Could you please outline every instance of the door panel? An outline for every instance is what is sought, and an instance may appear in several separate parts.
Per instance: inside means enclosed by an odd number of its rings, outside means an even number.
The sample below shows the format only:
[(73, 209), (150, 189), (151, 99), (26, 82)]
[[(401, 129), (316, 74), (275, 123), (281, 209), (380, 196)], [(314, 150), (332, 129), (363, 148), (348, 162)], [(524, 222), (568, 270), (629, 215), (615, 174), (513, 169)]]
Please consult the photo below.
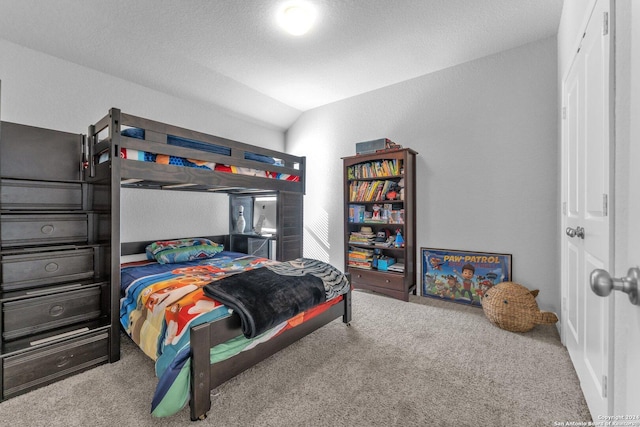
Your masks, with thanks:
[[(593, 390), (588, 392), (594, 394), (593, 399), (598, 399), (603, 393), (603, 389), (604, 385), (602, 376), (607, 374), (607, 366), (608, 360), (607, 356), (608, 338), (607, 329), (609, 324), (603, 316), (604, 313), (608, 313), (607, 306), (608, 302), (602, 298), (596, 295), (587, 288), (584, 295), (585, 301), (585, 315), (584, 356), (584, 361), (586, 369), (586, 373), (589, 377), (589, 384), (594, 385)], [(604, 264), (598, 259), (585, 254), (584, 271), (585, 277), (589, 277), (590, 272), (596, 269), (604, 268)]]
[(567, 219), (577, 219), (580, 213), (578, 200), (579, 192), (579, 166), (580, 158), (578, 154), (578, 141), (584, 139), (580, 134), (581, 129), (579, 125), (584, 122), (583, 114), (584, 110), (577, 107), (582, 104), (582, 80), (578, 78), (578, 73), (583, 67), (582, 63), (583, 57), (581, 56), (576, 58), (566, 82), (567, 89), (565, 108), (566, 113), (565, 130), (566, 159), (564, 165), (566, 169), (564, 176), (566, 177), (568, 190), (566, 195), (567, 205)]
[(609, 0), (597, 0), (581, 44), (563, 84), (563, 105), (566, 111), (563, 127), (562, 195), (566, 206), (562, 220), (563, 230), (584, 228), (584, 237), (563, 235), (562, 239), (563, 315), (563, 339), (576, 369), (584, 395), (594, 420), (610, 413), (611, 405), (607, 388), (607, 379), (611, 376), (609, 363), (613, 354), (613, 347), (609, 341), (611, 323), (610, 314), (610, 300), (601, 298), (592, 293), (588, 282), (590, 272), (597, 268), (608, 269), (611, 262), (609, 208), (610, 178), (610, 113), (612, 104), (610, 97), (610, 36), (604, 25), (608, 25)]
[(578, 337), (582, 330), (579, 319), (580, 311), (580, 305), (579, 300), (580, 294), (577, 289), (578, 279), (578, 248), (574, 245), (568, 242), (567, 247), (567, 276), (568, 289), (564, 311), (565, 315), (566, 323), (565, 327), (567, 332), (571, 334), (571, 345), (576, 346), (579, 341)]
[[(602, 142), (608, 135), (608, 123), (606, 119), (608, 108), (605, 98), (605, 89), (602, 84), (606, 81), (603, 58), (602, 34), (597, 32), (598, 28), (592, 28), (585, 35), (581, 50), (584, 54), (585, 67), (584, 72), (585, 108), (586, 118), (585, 123), (586, 131), (584, 137), (585, 161), (585, 178), (586, 182), (585, 189), (585, 205), (587, 217), (602, 218), (603, 203), (602, 196), (608, 192), (608, 147), (605, 148)], [(594, 20), (601, 19), (601, 14), (595, 12), (593, 16)]]

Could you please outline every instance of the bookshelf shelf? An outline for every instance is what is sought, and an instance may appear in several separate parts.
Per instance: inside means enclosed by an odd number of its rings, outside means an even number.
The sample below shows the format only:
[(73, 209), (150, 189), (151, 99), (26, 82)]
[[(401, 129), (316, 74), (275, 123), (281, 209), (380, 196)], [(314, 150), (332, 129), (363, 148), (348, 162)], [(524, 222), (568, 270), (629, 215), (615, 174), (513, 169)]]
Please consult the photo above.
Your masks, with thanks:
[(350, 180), (367, 181), (381, 180), (392, 179), (399, 179), (403, 177), (403, 175), (391, 175), (387, 176), (383, 176), (367, 177), (353, 178), (349, 178)]
[(368, 204), (366, 203), (375, 204), (387, 203), (400, 204), (404, 204), (404, 201), (400, 200), (384, 200), (374, 201), (376, 200), (368, 201), (358, 201), (352, 200), (348, 202), (354, 204)]
[[(343, 158), (344, 184), (344, 226), (345, 268), (352, 276), (352, 283), (355, 288), (367, 289), (406, 301), (410, 292), (415, 291), (416, 283), (415, 208), (415, 174), (416, 152), (407, 148), (398, 150), (352, 156)], [(373, 244), (376, 238), (392, 242), (392, 246), (386, 247)], [(400, 247), (395, 246), (395, 235), (399, 229), (404, 244)]]

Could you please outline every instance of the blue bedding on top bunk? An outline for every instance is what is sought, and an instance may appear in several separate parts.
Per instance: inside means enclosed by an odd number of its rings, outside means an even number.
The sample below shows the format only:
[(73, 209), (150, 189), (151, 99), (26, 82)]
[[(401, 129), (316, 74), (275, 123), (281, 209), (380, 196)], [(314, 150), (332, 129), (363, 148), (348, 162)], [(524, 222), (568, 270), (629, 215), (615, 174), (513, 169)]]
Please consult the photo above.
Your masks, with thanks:
[[(220, 146), (204, 142), (171, 135), (167, 135), (167, 144), (202, 151), (229, 156), (231, 155), (231, 148)], [(247, 152), (244, 157), (246, 159), (274, 165), (281, 165), (280, 161), (272, 157), (253, 153)], [(121, 135), (138, 139), (145, 139), (145, 130), (140, 128), (129, 128), (121, 130)]]

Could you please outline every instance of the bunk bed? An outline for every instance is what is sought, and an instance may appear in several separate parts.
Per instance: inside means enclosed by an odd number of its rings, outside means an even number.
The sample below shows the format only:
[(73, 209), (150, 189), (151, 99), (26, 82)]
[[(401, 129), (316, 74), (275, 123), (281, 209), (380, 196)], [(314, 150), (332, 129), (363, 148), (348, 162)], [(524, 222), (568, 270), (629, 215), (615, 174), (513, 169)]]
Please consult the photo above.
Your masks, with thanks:
[[(127, 296), (121, 287), (130, 288), (123, 279), (135, 265), (120, 266), (121, 256), (148, 252), (149, 246), (160, 242), (120, 242), (120, 191), (122, 187), (186, 191), (219, 192), (236, 195), (274, 193), (278, 196), (277, 261), (226, 252), (212, 254), (205, 267), (186, 267), (222, 270), (237, 268), (238, 264), (246, 265), (246, 272), (231, 275), (228, 280), (281, 268), (302, 265), (302, 270), (309, 270), (308, 260), (302, 258), (302, 199), (305, 189), (305, 158), (218, 137), (123, 113), (115, 108), (89, 128), (83, 151), (83, 166), (93, 189), (92, 197), (98, 238), (110, 246), (111, 311), (112, 315), (110, 353), (110, 360), (118, 360), (120, 350), (119, 333), (126, 320), (121, 323), (120, 317), (126, 309), (120, 304)], [(348, 325), (351, 319), (351, 288), (348, 277), (335, 270), (340, 276), (333, 277), (341, 283), (332, 294), (315, 307), (305, 307), (298, 317), (304, 321), (289, 322), (265, 341), (227, 358), (214, 359), (213, 350), (227, 343), (248, 338), (245, 316), (238, 306), (230, 305), (226, 315), (204, 317), (189, 323), (186, 352), (177, 363), (177, 376), (187, 372), (191, 420), (203, 419), (211, 408), (210, 391), (226, 381), (317, 329), (338, 318)], [(228, 248), (229, 235), (207, 237), (207, 245), (220, 245), (221, 250)], [(163, 270), (170, 274), (182, 269), (180, 263)], [(232, 267), (220, 266), (221, 258), (230, 258)], [(228, 305), (232, 298), (224, 301)]]

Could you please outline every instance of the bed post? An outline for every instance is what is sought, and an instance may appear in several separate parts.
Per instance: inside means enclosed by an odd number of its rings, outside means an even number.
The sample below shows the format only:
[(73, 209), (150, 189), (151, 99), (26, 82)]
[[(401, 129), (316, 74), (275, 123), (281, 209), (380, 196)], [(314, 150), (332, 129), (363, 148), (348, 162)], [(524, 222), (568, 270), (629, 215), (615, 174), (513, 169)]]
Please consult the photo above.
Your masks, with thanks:
[(343, 296), (344, 307), (343, 322), (349, 327), (352, 316), (352, 297), (351, 282), (351, 278), (350, 273), (345, 273), (346, 278), (349, 282), (349, 290)]
[[(121, 189), (120, 136), (120, 111), (112, 108), (109, 113), (109, 136), (111, 143), (109, 150), (111, 174), (107, 181), (102, 178), (100, 184), (106, 186), (110, 198), (105, 213), (110, 221), (109, 251), (110, 269), (109, 278), (111, 282), (111, 308), (110, 315), (111, 329), (109, 362), (112, 363), (120, 359), (120, 294), (121, 290), (120, 283), (121, 278), (120, 263), (121, 254), (120, 239), (120, 194)], [(96, 129), (91, 130), (95, 139), (93, 143), (97, 142)], [(91, 159), (92, 164), (96, 159)]]
[(190, 402), (191, 420), (193, 421), (205, 419), (207, 412), (211, 409), (210, 390), (210, 346), (208, 324), (204, 324), (193, 327), (190, 332), (191, 354), (191, 391)]

